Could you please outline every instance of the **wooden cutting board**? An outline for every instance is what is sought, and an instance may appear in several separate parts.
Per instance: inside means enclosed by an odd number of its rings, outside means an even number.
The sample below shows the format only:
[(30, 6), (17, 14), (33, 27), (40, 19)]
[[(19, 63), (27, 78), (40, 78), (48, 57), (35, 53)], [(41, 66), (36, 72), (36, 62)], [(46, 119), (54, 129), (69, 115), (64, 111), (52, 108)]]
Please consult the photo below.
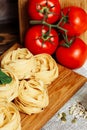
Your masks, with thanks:
[[(19, 114), (21, 114), (21, 118), (22, 130), (40, 130), (43, 126), (57, 111), (72, 97), (82, 86), (87, 80), (87, 78), (84, 77), (76, 73), (71, 70), (64, 67), (58, 64), (59, 70), (59, 77), (48, 87), (49, 99), (50, 101), (48, 107), (42, 112), (38, 114), (31, 115), (31, 116), (21, 113)], [(0, 60), (2, 59), (3, 55), (6, 55), (9, 51), (17, 49), (17, 48), (21, 46), (18, 44), (14, 44), (11, 48), (4, 53), (0, 58)]]

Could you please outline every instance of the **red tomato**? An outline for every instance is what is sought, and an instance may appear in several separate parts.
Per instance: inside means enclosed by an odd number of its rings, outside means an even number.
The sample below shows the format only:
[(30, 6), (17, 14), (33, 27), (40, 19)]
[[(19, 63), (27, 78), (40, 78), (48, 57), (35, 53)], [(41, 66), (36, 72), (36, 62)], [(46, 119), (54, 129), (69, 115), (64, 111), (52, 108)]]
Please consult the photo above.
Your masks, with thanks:
[(69, 6), (71, 7), (66, 7), (62, 9), (62, 12), (64, 16), (64, 19), (60, 25), (67, 30), (68, 30), (67, 34), (68, 32), (68, 36), (78, 36), (87, 30), (87, 14), (82, 8), (74, 6)]
[[(73, 69), (81, 67), (83, 65), (87, 58), (87, 46), (80, 38), (76, 38), (72, 43), (70, 47), (66, 47), (62, 46), (62, 45), (57, 48), (56, 53), (56, 58), (58, 62), (68, 68)], [(63, 41), (59, 44), (63, 44), (65, 42)]]
[(45, 19), (47, 21), (45, 22), (52, 23), (53, 23), (57, 21), (60, 15), (60, 4), (58, 0), (29, 0), (28, 9), (28, 13), (31, 19), (36, 20), (41, 20)]
[(51, 29), (50, 34), (49, 32), (49, 28), (46, 26), (45, 26), (38, 25), (34, 26), (29, 29), (28, 30), (25, 37), (25, 47), (29, 49), (33, 54), (37, 54), (44, 53), (53, 54), (57, 47), (59, 43), (58, 40), (59, 42), (59, 38), (57, 32), (56, 33), (55, 29)]

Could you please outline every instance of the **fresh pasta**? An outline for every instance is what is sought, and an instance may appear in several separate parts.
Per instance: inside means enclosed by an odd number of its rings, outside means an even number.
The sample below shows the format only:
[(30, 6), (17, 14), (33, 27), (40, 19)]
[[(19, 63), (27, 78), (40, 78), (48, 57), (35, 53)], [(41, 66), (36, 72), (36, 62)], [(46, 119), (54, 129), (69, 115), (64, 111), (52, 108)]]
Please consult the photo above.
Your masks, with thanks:
[(32, 54), (33, 53), (29, 53), (31, 52), (27, 50), (29, 49), (23, 48), (19, 48), (16, 50), (14, 50), (10, 52), (6, 55), (4, 56), (1, 62), (1, 67), (4, 68), (8, 68), (12, 70), (15, 75), (16, 75), (19, 80), (24, 79), (30, 78), (33, 74), (33, 70), (34, 71), (36, 66), (35, 64), (35, 60)]
[(2, 65), (7, 64), (12, 61), (20, 59), (25, 59), (23, 60), (28, 59), (29, 59), (34, 55), (29, 51), (27, 50), (29, 49), (23, 48), (19, 48), (15, 50), (13, 50), (9, 52), (4, 56), (2, 62), (1, 60)]
[(15, 98), (18, 96), (18, 88), (19, 82), (17, 78), (13, 73), (11, 70), (7, 69), (1, 69), (3, 72), (12, 78), (12, 81), (10, 83), (6, 84), (0, 84), (0, 99), (4, 99), (9, 102), (10, 102)]
[[(17, 106), (18, 110), (29, 115), (41, 112), (48, 106), (49, 102), (48, 87), (58, 76), (59, 75), (58, 66), (56, 62), (52, 57), (51, 55), (45, 53), (36, 55), (33, 55), (28, 49), (24, 48), (19, 48), (16, 50), (12, 50), (14, 51), (9, 52), (3, 57), (1, 62), (1, 66), (6, 73), (11, 76), (12, 76), (12, 82), (8, 84), (0, 86), (0, 99), (1, 97), (3, 101), (4, 100), (6, 99), (8, 102), (13, 101), (15, 102), (13, 103)], [(9, 72), (5, 71), (5, 69), (9, 70)]]
[(47, 54), (43, 53), (45, 54), (40, 54), (33, 56), (35, 57), (37, 66), (35, 72), (35, 76), (34, 74), (35, 78), (42, 80), (45, 84), (51, 84), (58, 76), (58, 66), (55, 60), (48, 54)]
[(1, 67), (4, 68), (10, 68), (17, 77), (20, 80), (24, 79), (28, 79), (32, 77), (34, 77), (41, 80), (46, 84), (51, 84), (58, 76), (58, 67), (56, 62), (52, 57), (51, 55), (43, 53), (44, 54), (39, 54), (34, 56), (32, 53), (25, 48), (19, 48), (16, 50), (14, 50), (10, 52), (5, 56), (3, 58), (1, 62)]
[(9, 103), (5, 102), (1, 102), (0, 100), (0, 130), (21, 130), (21, 127), (20, 116), (19, 112), (16, 106), (14, 106), (16, 105), (11, 102)]
[(30, 79), (29, 81), (24, 80), (20, 81), (19, 90), (19, 94), (17, 98), (16, 97), (15, 102), (16, 106), (20, 109), (19, 110), (30, 115), (33, 113), (38, 113), (42, 111), (49, 103), (49, 99), (48, 95), (47, 86), (45, 85), (44, 84), (41, 80), (34, 79)]

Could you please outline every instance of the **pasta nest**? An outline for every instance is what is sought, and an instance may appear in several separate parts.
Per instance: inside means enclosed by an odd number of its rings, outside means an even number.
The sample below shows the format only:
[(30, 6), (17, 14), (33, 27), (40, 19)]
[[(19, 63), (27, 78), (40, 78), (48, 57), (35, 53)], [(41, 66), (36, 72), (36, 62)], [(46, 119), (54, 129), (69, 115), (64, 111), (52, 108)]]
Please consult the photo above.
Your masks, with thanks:
[(3, 101), (2, 103), (0, 100), (0, 130), (21, 130), (20, 115), (18, 110), (15, 105), (16, 104), (11, 103), (13, 102), (8, 103)]
[[(18, 91), (14, 97), (15, 98), (10, 97), (12, 96), (10, 95), (16, 91), (15, 88), (16, 87), (12, 87), (11, 91), (12, 93), (10, 94), (9, 90), (10, 84), (6, 85), (8, 84), (5, 85), (8, 92), (5, 97), (5, 93), (4, 96), (5, 98), (9, 96), (10, 99), (8, 100), (10, 101), (13, 99), (14, 99), (14, 102), (19, 110), (20, 111), (22, 112), (30, 115), (34, 113), (38, 113), (42, 111), (43, 111), (43, 109), (47, 107), (49, 103), (49, 99), (48, 88), (47, 88), (58, 76), (59, 75), (58, 66), (56, 62), (52, 57), (51, 55), (43, 53), (43, 54), (34, 55), (26, 48), (18, 48), (18, 49), (8, 52), (2, 59), (1, 63), (1, 67), (4, 69), (8, 69), (10, 71), (15, 75), (15, 79), (17, 79), (18, 80), (16, 84), (16, 80), (14, 81), (14, 85), (13, 86), (17, 86), (18, 83), (17, 91)], [(4, 88), (2, 85), (2, 89)], [(8, 93), (8, 96), (7, 95)]]
[(1, 98), (9, 102), (10, 102), (15, 98), (18, 96), (18, 88), (19, 82), (17, 78), (14, 74), (10, 69), (1, 69), (3, 72), (12, 78), (12, 81), (8, 84), (0, 84), (0, 98)]
[(33, 57), (32, 53), (29, 53), (31, 52), (27, 50), (29, 49), (23, 48), (19, 48), (16, 50), (11, 51), (6, 55), (4, 56), (1, 62), (1, 67), (4, 68), (8, 68), (12, 70), (15, 75), (16, 75), (19, 80), (24, 79), (30, 78), (33, 73), (34, 69), (35, 71), (35, 65), (36, 67), (35, 63), (35, 59)]
[(58, 66), (54, 59), (53, 59), (51, 55), (43, 53), (44, 54), (39, 54), (35, 56), (34, 56), (36, 60), (36, 69), (34, 74), (35, 78), (42, 80), (45, 84), (50, 84), (57, 78), (59, 73), (58, 72)]
[(25, 80), (20, 81), (19, 90), (19, 94), (17, 98), (16, 98), (14, 102), (15, 102), (16, 106), (18, 107), (20, 111), (26, 113), (30, 115), (34, 113), (38, 113), (42, 111), (49, 103), (49, 98), (47, 88), (46, 84), (45, 86), (44, 84), (41, 80), (31, 79), (27, 81)]

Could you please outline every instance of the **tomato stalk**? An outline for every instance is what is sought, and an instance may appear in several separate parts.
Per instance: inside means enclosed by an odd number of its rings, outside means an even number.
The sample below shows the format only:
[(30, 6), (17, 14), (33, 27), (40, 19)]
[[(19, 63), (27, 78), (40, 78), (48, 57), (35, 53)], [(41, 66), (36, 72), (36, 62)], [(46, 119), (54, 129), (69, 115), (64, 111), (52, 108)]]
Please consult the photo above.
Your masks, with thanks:
[(42, 34), (42, 38), (44, 41), (50, 38), (49, 33), (50, 35), (51, 28), (56, 28), (60, 30), (64, 31), (64, 34), (62, 34), (64, 39), (64, 43), (60, 45), (67, 47), (68, 49), (72, 44), (75, 38), (74, 36), (73, 38), (69, 40), (67, 36), (67, 30), (61, 27), (60, 28), (60, 23), (64, 20), (65, 16), (64, 17), (63, 16), (57, 24), (50, 24), (43, 20), (32, 20), (31, 19), (30, 24), (40, 24), (45, 25), (49, 27), (49, 31), (44, 34)]
[(67, 34), (66, 32), (64, 36), (63, 34), (64, 42), (60, 45), (68, 48), (71, 46), (75, 39), (75, 37), (73, 37), (69, 40), (67, 36)]
[[(48, 26), (49, 28), (53, 28), (51, 27), (56, 28), (65, 32), (67, 32), (67, 30), (59, 26), (59, 23), (55, 24), (50, 24), (43, 20), (32, 20), (31, 19), (30, 24), (40, 24)], [(61, 18), (61, 20), (62, 20), (62, 19)]]
[(57, 24), (51, 24), (47, 22), (44, 20), (32, 20), (31, 19), (30, 24), (41, 24), (49, 27), (49, 31), (47, 32), (45, 33), (47, 34), (42, 34), (42, 38), (44, 41), (48, 39), (49, 37), (50, 39), (49, 33), (50, 35), (51, 28), (56, 28), (63, 31), (65, 33), (63, 34), (62, 34), (64, 39), (64, 43), (61, 45), (69, 48), (71, 45), (74, 39), (73, 37), (71, 40), (68, 39), (67, 34), (67, 30), (61, 27), (60, 25), (62, 22), (63, 21), (66, 19), (67, 21), (67, 17), (62, 14), (62, 16), (60, 20)]
[(71, 41), (68, 41), (67, 34), (67, 30), (59, 26), (59, 25), (63, 20), (64, 19), (63, 16), (57, 24), (50, 24), (43, 20), (32, 20), (31, 19), (30, 24), (41, 24), (46, 26), (50, 28), (49, 29), (44, 35), (42, 32), (42, 36), (41, 36), (43, 40), (44, 41), (50, 38), (51, 27), (52, 28), (56, 28), (60, 30), (64, 31), (65, 36), (62, 37), (64, 37), (64, 41), (65, 41), (63, 45), (63, 46), (70, 47), (71, 43)]

